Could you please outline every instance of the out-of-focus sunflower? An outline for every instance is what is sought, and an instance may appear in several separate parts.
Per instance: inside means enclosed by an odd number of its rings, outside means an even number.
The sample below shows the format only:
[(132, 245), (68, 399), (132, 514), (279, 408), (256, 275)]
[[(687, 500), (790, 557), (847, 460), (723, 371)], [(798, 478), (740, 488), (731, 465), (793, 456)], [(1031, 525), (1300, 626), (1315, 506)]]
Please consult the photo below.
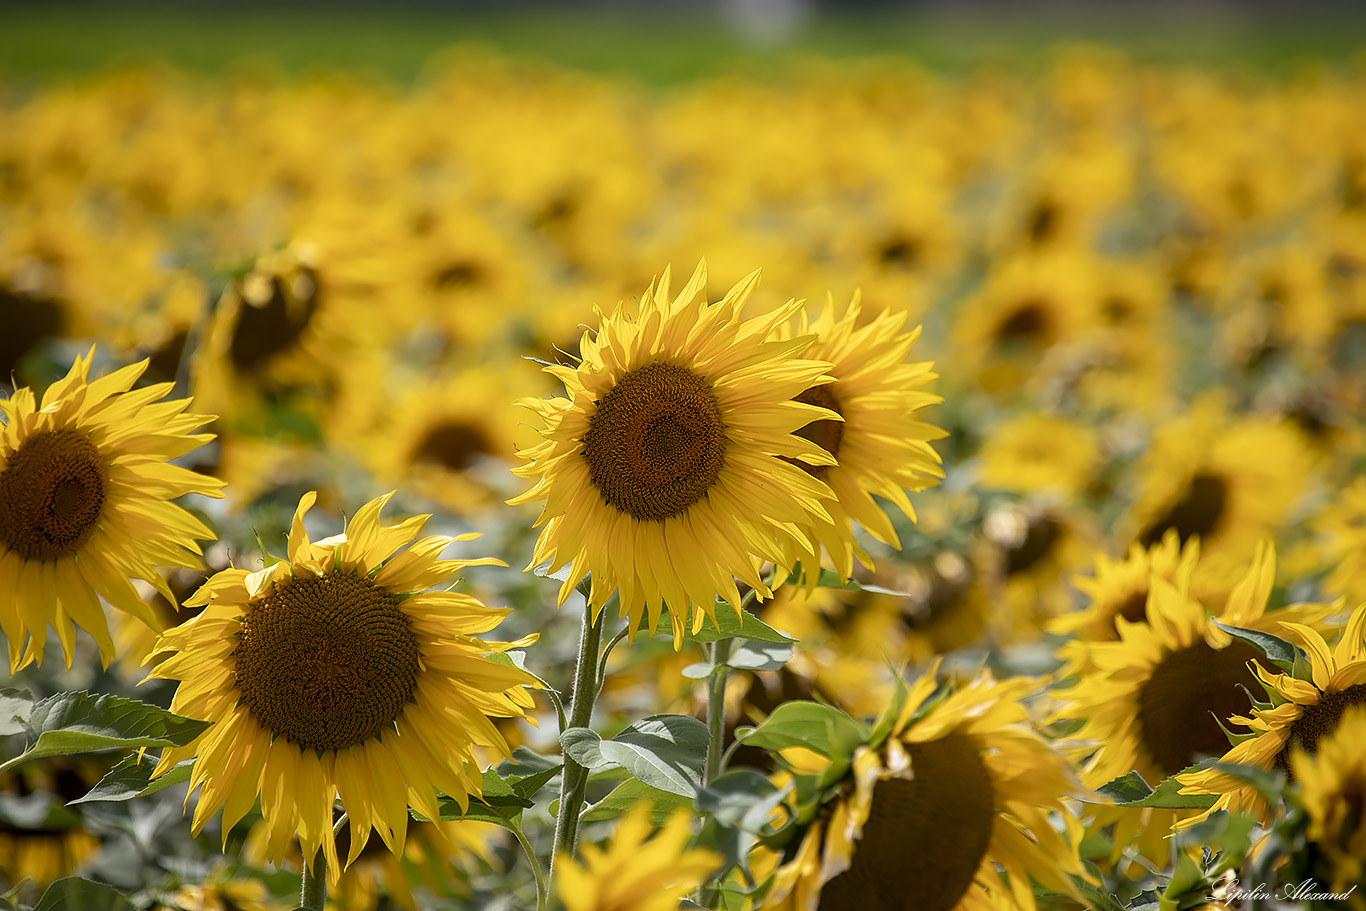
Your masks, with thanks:
[[(1345, 710), (1336, 728), (1319, 742), (1316, 752), (1312, 754), (1297, 746), (1290, 755), (1290, 768), (1300, 787), (1298, 798), (1308, 817), (1307, 836), (1312, 850), (1321, 857), (1323, 880), (1337, 894), (1366, 888), (1366, 796), (1366, 706), (1354, 705)], [(1366, 897), (1358, 894), (1351, 898), (1357, 911), (1366, 905)]]
[(980, 450), (980, 481), (984, 486), (1030, 494), (1039, 494), (1072, 498), (1084, 492), (1094, 480), (1100, 464), (1100, 447), (1096, 432), (1089, 427), (1062, 417), (1039, 413), (1026, 413), (1003, 422), (988, 434)]
[[(1144, 611), (1135, 622), (1114, 614), (1118, 641), (1075, 641), (1067, 654), (1070, 669), (1080, 674), (1071, 686), (1056, 692), (1066, 703), (1054, 720), (1085, 720), (1075, 735), (1081, 754), (1090, 753), (1082, 768), (1083, 781), (1094, 788), (1134, 770), (1153, 784), (1187, 768), (1201, 757), (1222, 755), (1229, 743), (1222, 725), (1248, 706), (1247, 689), (1257, 684), (1248, 662), (1266, 659), (1256, 649), (1213, 625), (1209, 612), (1184, 588), (1185, 574), (1177, 570), (1174, 582), (1152, 573)], [(1214, 619), (1231, 626), (1269, 631), (1279, 620), (1294, 619), (1318, 622), (1335, 609), (1331, 605), (1303, 604), (1265, 613), (1275, 574), (1274, 548), (1263, 543), (1250, 568), (1229, 594), (1223, 611)], [(1171, 811), (1147, 811), (1125, 814), (1120, 821), (1125, 836), (1139, 834), (1139, 850), (1161, 857), (1172, 820)], [(1116, 853), (1129, 841), (1116, 835)], [(1192, 815), (1186, 811), (1173, 811), (1178, 819)]]
[(1331, 567), (1323, 583), (1326, 590), (1344, 595), (1351, 601), (1366, 600), (1366, 478), (1358, 477), (1350, 486), (1340, 491), (1334, 500), (1312, 523), (1317, 530), (1319, 564)]
[[(921, 330), (902, 331), (906, 315), (889, 312), (864, 318), (858, 292), (839, 316), (830, 298), (816, 321), (808, 323), (805, 310), (783, 335), (801, 337), (814, 332), (816, 336), (805, 356), (831, 362), (828, 372), (834, 381), (807, 389), (796, 400), (829, 409), (843, 420), (816, 420), (797, 431), (829, 453), (837, 464), (798, 466), (830, 486), (838, 501), (827, 505), (832, 522), (818, 521), (807, 529), (807, 550), (814, 552), (823, 547), (843, 579), (852, 576), (855, 552), (865, 564), (872, 563), (854, 541), (854, 522), (882, 543), (899, 549), (900, 543), (889, 517), (872, 497), (881, 497), (897, 505), (913, 522), (916, 514), (905, 492), (935, 485), (943, 475), (940, 458), (929, 442), (944, 437), (946, 432), (923, 420), (925, 408), (943, 400), (926, 389), (937, 377), (930, 362), (905, 362)], [(805, 568), (808, 584), (814, 586), (820, 565), (812, 559)], [(789, 548), (789, 563), (799, 559), (795, 545)]]
[(610, 843), (606, 848), (595, 845), (583, 845), (580, 850), (583, 860), (582, 865), (571, 857), (562, 856), (555, 870), (559, 895), (567, 911), (674, 911), (682, 899), (699, 886), (706, 876), (720, 865), (723, 858), (711, 851), (685, 847), (690, 835), (690, 814), (680, 813), (673, 815), (652, 839), (648, 807), (641, 806), (624, 815)]
[(1197, 535), (1201, 544), (1200, 574), (1233, 576), (1236, 566), (1249, 558), (1260, 539), (1272, 535), (1289, 520), (1289, 509), (1306, 485), (1312, 457), (1296, 429), (1287, 421), (1230, 415), (1218, 396), (1206, 396), (1188, 414), (1162, 427), (1140, 467), (1139, 494), (1133, 503), (1122, 536), (1146, 545), (1160, 541), (1168, 529), (1175, 529), (1182, 542)]
[(1075, 847), (1047, 819), (1051, 811), (1067, 815), (1062, 799), (1083, 792), (1070, 763), (1030, 726), (1024, 700), (1038, 683), (1023, 677), (997, 682), (986, 671), (946, 698), (934, 699), (938, 662), (912, 686), (884, 744), (858, 747), (838, 796), (820, 808), (792, 858), (777, 870), (764, 908), (776, 911), (923, 909), (1035, 908), (1032, 880), (1061, 893), (1077, 894), (1068, 874), (1082, 873)]
[(20, 889), (19, 898), (36, 901), (37, 894), (54, 881), (71, 875), (100, 848), (100, 838), (90, 830), (77, 809), (65, 805), (83, 796), (108, 772), (114, 761), (106, 756), (83, 755), (50, 757), (46, 762), (23, 765), (0, 776), (0, 888), (13, 889), (27, 879), (28, 883)]
[[(1291, 773), (1290, 756), (1295, 748), (1316, 756), (1321, 744), (1337, 730), (1347, 708), (1366, 705), (1366, 603), (1354, 610), (1332, 651), (1320, 633), (1301, 623), (1280, 623), (1281, 628), (1308, 654), (1310, 669), (1309, 679), (1300, 679), (1289, 674), (1275, 674), (1259, 667), (1257, 674), (1271, 701), (1270, 707), (1254, 707), (1248, 715), (1232, 719), (1249, 732), (1235, 745), (1222, 754), (1222, 762), (1248, 764)], [(1219, 795), (1210, 812), (1221, 809), (1245, 813), (1266, 820), (1270, 808), (1250, 785), (1213, 769), (1181, 774), (1182, 793)]]
[(1175, 530), (1168, 530), (1161, 542), (1145, 547), (1135, 541), (1123, 559), (1114, 560), (1101, 553), (1096, 556), (1093, 575), (1073, 577), (1072, 584), (1087, 600), (1086, 607), (1057, 617), (1048, 622), (1048, 631), (1062, 635), (1073, 634), (1079, 642), (1116, 641), (1119, 637), (1118, 619), (1134, 623), (1144, 622), (1152, 577), (1160, 578), (1183, 590), (1189, 590), (1191, 577), (1199, 556), (1198, 539), (1181, 544)]
[(1036, 639), (1048, 621), (1071, 607), (1075, 598), (1067, 583), (1073, 574), (1091, 559), (1099, 542), (1093, 519), (1083, 511), (1058, 505), (1027, 502), (997, 507), (985, 515), (982, 525), (982, 540), (976, 560), (982, 571), (989, 598), (996, 604), (989, 621), (992, 635), (999, 642)]
[[(393, 905), (408, 911), (416, 911), (419, 905), (414, 889), (426, 887), (436, 894), (469, 894), (466, 871), (494, 861), (494, 843), (507, 832), (494, 823), (477, 820), (411, 821), (403, 851), (399, 854), (392, 853), (381, 843), (371, 840), (341, 875), (334, 888), (329, 889), (328, 901), (344, 911), (368, 911)], [(252, 827), (242, 847), (242, 858), (252, 864), (263, 865), (269, 862), (265, 852), (270, 830), (268, 822), (263, 820)], [(297, 839), (291, 842), (284, 865), (295, 872), (302, 870), (303, 856)], [(338, 836), (338, 853), (349, 853), (349, 831), (343, 830)]]
[(42, 658), (48, 624), (56, 630), (69, 669), (74, 650), (74, 626), (78, 625), (95, 639), (106, 668), (116, 652), (99, 598), (159, 629), (159, 623), (128, 580), (131, 575), (147, 580), (169, 599), (174, 598), (155, 566), (192, 566), (200, 549), (196, 541), (215, 537), (210, 530), (171, 500), (192, 493), (218, 497), (221, 482), (168, 463), (212, 439), (210, 434), (193, 433), (210, 418), (186, 411), (189, 399), (160, 401), (171, 389), (171, 383), (131, 389), (148, 362), (126, 366), (94, 381), (88, 379), (94, 349), (76, 360), (68, 374), (45, 391), (40, 406), (32, 390), (24, 386), (0, 406), (6, 424), (0, 434), (0, 590), (8, 594), (0, 608), (0, 624), (7, 638), (11, 671)]
[(678, 645), (686, 622), (712, 615), (718, 594), (739, 610), (737, 578), (767, 598), (772, 594), (758, 574), (761, 560), (783, 561), (788, 543), (804, 546), (803, 528), (831, 519), (821, 502), (831, 499), (830, 489), (796, 462), (829, 466), (835, 460), (820, 446), (794, 433), (813, 420), (839, 416), (797, 400), (811, 385), (827, 381), (824, 362), (799, 357), (811, 341), (809, 335), (785, 341), (770, 340), (775, 327), (793, 317), (797, 302), (744, 321), (738, 312), (758, 282), (757, 271), (714, 304), (705, 303), (706, 267), (702, 263), (676, 298), (669, 299), (669, 269), (645, 293), (635, 320), (621, 306), (605, 317), (595, 338), (583, 337), (581, 364), (545, 368), (566, 385), (568, 399), (523, 401), (544, 421), (543, 441), (520, 454), (527, 462), (513, 471), (536, 484), (509, 503), (546, 502), (536, 525), (544, 525), (530, 565), (549, 563), (552, 572), (573, 564), (560, 590), (560, 603), (591, 572), (590, 604), (599, 612), (615, 590), (633, 632), (647, 613), (652, 631), (667, 604)]
[(1074, 255), (1048, 254), (1009, 259), (997, 266), (981, 290), (963, 302), (955, 318), (952, 333), (952, 351), (947, 361), (955, 364), (955, 373), (992, 394), (1013, 394), (1047, 374), (1047, 355), (1057, 344), (1076, 339), (1095, 326), (1097, 320), (1092, 262)]
[(195, 833), (222, 807), (224, 836), (260, 797), (269, 828), (265, 856), (278, 862), (296, 831), (308, 858), (324, 850), (333, 883), (339, 875), (331, 812), (338, 797), (350, 817), (350, 863), (359, 855), (374, 827), (393, 853), (403, 851), (410, 806), (431, 820), (440, 817), (434, 788), (464, 804), (481, 793), (480, 771), (472, 750), (478, 744), (507, 755), (507, 745), (489, 717), (520, 717), (533, 703), (524, 687), (536, 685), (529, 673), (490, 661), (484, 656), (521, 643), (489, 643), (475, 636), (493, 628), (508, 611), (490, 609), (464, 593), (427, 590), (468, 566), (502, 563), (496, 559), (442, 560), (437, 556), (460, 537), (432, 536), (414, 541), (427, 516), (418, 516), (391, 527), (380, 526), (379, 514), (387, 495), (361, 507), (344, 533), (313, 543), (304, 531), (303, 516), (316, 499), (311, 492), (301, 499), (289, 533), (288, 558), (254, 573), (234, 568), (215, 574), (187, 604), (206, 605), (200, 615), (163, 635), (156, 651), (175, 653), (157, 664), (148, 677), (181, 681), (172, 704), (173, 711), (214, 723), (190, 745), (165, 750), (153, 776), (196, 756), (190, 788), (202, 788), (192, 823)]
[(511, 496), (509, 471), (518, 443), (532, 440), (521, 409), (513, 407), (511, 398), (536, 394), (544, 388), (534, 370), (529, 377), (519, 362), (514, 367), (481, 366), (437, 374), (426, 379), (402, 384), (408, 391), (396, 400), (379, 394), (356, 415), (362, 424), (340, 421), (338, 444), (353, 449), (385, 484), (398, 484), (458, 515), (470, 515), (491, 504), (495, 495)]
[(153, 903), (151, 911), (283, 911), (296, 903), (274, 898), (265, 882), (260, 879), (244, 876), (233, 876), (227, 863), (218, 863), (210, 870), (202, 883), (181, 885), (168, 899)]

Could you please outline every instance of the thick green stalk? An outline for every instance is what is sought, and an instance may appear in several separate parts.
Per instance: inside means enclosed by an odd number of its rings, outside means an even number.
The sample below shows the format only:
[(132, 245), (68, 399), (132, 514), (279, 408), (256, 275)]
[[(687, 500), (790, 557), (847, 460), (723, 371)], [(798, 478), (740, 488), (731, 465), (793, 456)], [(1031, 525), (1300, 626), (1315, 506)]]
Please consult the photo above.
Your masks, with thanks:
[(312, 867), (306, 862), (303, 865), (301, 896), (300, 907), (316, 911), (323, 911), (326, 902), (327, 888), (326, 876), (327, 864), (324, 850), (319, 850)]
[[(598, 662), (605, 607), (595, 623), (592, 608), (586, 601), (584, 621), (581, 633), (569, 718), (569, 727), (589, 727), (598, 690)], [(554, 866), (560, 854), (574, 855), (577, 836), (578, 821), (587, 787), (588, 770), (565, 754), (563, 767), (560, 800), (551, 859), (551, 874), (553, 879)]]

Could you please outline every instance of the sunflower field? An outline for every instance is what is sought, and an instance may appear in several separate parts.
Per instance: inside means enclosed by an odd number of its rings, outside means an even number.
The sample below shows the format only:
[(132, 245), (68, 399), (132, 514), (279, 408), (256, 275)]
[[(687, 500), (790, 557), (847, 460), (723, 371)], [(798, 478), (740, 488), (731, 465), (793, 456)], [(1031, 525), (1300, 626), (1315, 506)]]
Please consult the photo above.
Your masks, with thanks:
[(133, 911), (456, 909), (888, 911), (1366, 907), (1366, 66), (1325, 64), (1282, 73), (1145, 63), (1100, 45), (1058, 47), (1038, 66), (931, 71), (902, 58), (815, 60), (655, 87), (464, 46), (435, 58), (411, 85), (354, 70), (296, 74), (253, 64), (204, 75), (153, 62), (0, 86), (0, 605), (9, 676), (0, 687), (0, 910)]

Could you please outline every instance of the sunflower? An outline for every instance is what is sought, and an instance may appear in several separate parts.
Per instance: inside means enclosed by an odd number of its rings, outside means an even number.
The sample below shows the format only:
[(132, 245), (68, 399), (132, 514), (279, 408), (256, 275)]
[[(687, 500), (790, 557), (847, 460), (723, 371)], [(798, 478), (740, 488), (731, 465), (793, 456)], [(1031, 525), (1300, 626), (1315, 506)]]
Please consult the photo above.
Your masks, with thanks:
[(1126, 524), (1128, 538), (1146, 545), (1159, 541), (1168, 529), (1175, 529), (1183, 542), (1196, 535), (1201, 539), (1201, 574), (1233, 576), (1236, 566), (1248, 558), (1261, 538), (1274, 534), (1288, 519), (1290, 508), (1304, 488), (1311, 466), (1311, 455), (1297, 430), (1287, 421), (1251, 416), (1230, 415), (1221, 398), (1213, 394), (1198, 401), (1188, 414), (1166, 425), (1156, 436), (1140, 470), (1139, 494), (1132, 506)]
[(170, 601), (174, 597), (155, 566), (193, 566), (200, 550), (196, 540), (215, 537), (207, 527), (170, 500), (191, 493), (220, 497), (221, 482), (168, 463), (208, 441), (212, 435), (192, 432), (210, 419), (187, 411), (189, 399), (158, 401), (172, 389), (169, 383), (131, 389), (148, 364), (144, 360), (92, 381), (88, 379), (94, 349), (78, 357), (67, 375), (45, 390), (40, 406), (31, 388), (22, 387), (0, 405), (5, 424), (0, 434), (0, 590), (8, 594), (0, 608), (0, 624), (8, 640), (11, 672), (31, 662), (41, 663), (49, 623), (56, 631), (70, 669), (77, 624), (96, 640), (104, 667), (116, 654), (100, 598), (160, 630), (160, 624), (129, 581), (129, 576), (145, 579)]
[[(1049, 632), (1061, 635), (1074, 635), (1076, 639), (1062, 646), (1064, 654), (1071, 652), (1084, 660), (1088, 643), (1119, 640), (1119, 619), (1138, 624), (1145, 619), (1152, 578), (1159, 578), (1187, 591), (1199, 554), (1198, 539), (1193, 539), (1182, 545), (1175, 530), (1168, 530), (1161, 541), (1146, 548), (1137, 542), (1131, 545), (1128, 554), (1122, 560), (1112, 560), (1103, 554), (1097, 555), (1093, 575), (1073, 578), (1071, 583), (1088, 601), (1084, 608), (1054, 618), (1046, 625)], [(1082, 668), (1073, 665), (1058, 675), (1065, 678)]]
[[(1072, 686), (1056, 691), (1066, 703), (1053, 720), (1084, 720), (1075, 736), (1082, 755), (1090, 754), (1082, 766), (1083, 781), (1092, 788), (1134, 771), (1153, 784), (1185, 769), (1202, 756), (1219, 756), (1229, 747), (1223, 724), (1248, 705), (1247, 689), (1257, 684), (1249, 663), (1265, 659), (1255, 648), (1226, 634), (1212, 623), (1210, 613), (1186, 588), (1186, 573), (1177, 565), (1172, 581), (1153, 571), (1142, 613), (1132, 622), (1119, 612), (1112, 616), (1118, 635), (1116, 641), (1077, 641), (1064, 653), (1068, 659), (1067, 673), (1077, 673)], [(1274, 548), (1263, 542), (1251, 566), (1228, 595), (1223, 611), (1214, 619), (1231, 626), (1269, 631), (1279, 619), (1318, 621), (1335, 609), (1331, 605), (1303, 604), (1265, 613), (1276, 571)], [(1146, 811), (1119, 819), (1125, 837), (1116, 837), (1116, 854), (1138, 833), (1140, 850), (1166, 857), (1163, 843), (1173, 818), (1169, 811)], [(1177, 818), (1189, 817), (1190, 812), (1176, 810)], [(1103, 814), (1108, 821), (1121, 817)], [(1174, 554), (1161, 557), (1167, 563)]]
[[(823, 546), (843, 579), (852, 576), (855, 552), (865, 564), (871, 562), (854, 541), (854, 521), (884, 544), (897, 549), (901, 545), (889, 517), (872, 497), (887, 498), (914, 522), (916, 513), (905, 492), (935, 485), (943, 475), (940, 456), (929, 443), (946, 435), (944, 431), (922, 420), (925, 408), (943, 400), (925, 388), (937, 377), (930, 362), (905, 362), (921, 330), (902, 331), (906, 315), (888, 312), (864, 318), (857, 290), (851, 302), (838, 317), (831, 297), (816, 320), (809, 324), (804, 310), (783, 335), (816, 335), (805, 356), (830, 362), (831, 383), (812, 386), (796, 400), (831, 410), (843, 420), (816, 420), (797, 431), (823, 448), (837, 464), (798, 466), (829, 485), (838, 501), (827, 504), (831, 522), (818, 521), (807, 528), (807, 549), (814, 553)], [(813, 559), (806, 568), (808, 583), (814, 586), (820, 567)], [(789, 563), (797, 560), (796, 547), (789, 549)]]
[[(1289, 759), (1295, 748), (1316, 756), (1322, 743), (1336, 732), (1347, 708), (1366, 704), (1366, 603), (1351, 614), (1335, 647), (1331, 651), (1321, 633), (1301, 623), (1284, 622), (1279, 625), (1308, 655), (1310, 669), (1309, 680), (1286, 674), (1274, 674), (1259, 667), (1257, 674), (1271, 701), (1270, 707), (1254, 707), (1249, 715), (1232, 719), (1249, 732), (1241, 741), (1222, 754), (1222, 761), (1277, 769), (1295, 776)], [(1270, 808), (1251, 786), (1213, 769), (1181, 774), (1182, 793), (1219, 795), (1211, 810), (1226, 809), (1266, 818)]]
[(783, 561), (792, 548), (806, 548), (804, 528), (832, 519), (821, 502), (831, 499), (830, 489), (797, 464), (830, 465), (835, 461), (824, 448), (793, 433), (814, 419), (839, 419), (833, 412), (796, 400), (813, 385), (828, 381), (825, 362), (799, 358), (811, 339), (771, 340), (775, 327), (793, 317), (797, 301), (748, 320), (737, 315), (759, 280), (757, 270), (712, 305), (704, 300), (705, 262), (671, 302), (668, 268), (641, 300), (638, 319), (630, 319), (621, 306), (605, 317), (595, 338), (583, 337), (580, 365), (545, 368), (566, 385), (568, 399), (523, 401), (544, 421), (541, 443), (520, 453), (527, 463), (513, 470), (536, 483), (509, 503), (546, 502), (536, 525), (544, 526), (530, 565), (549, 563), (552, 572), (573, 564), (558, 594), (561, 602), (591, 572), (590, 602), (597, 614), (614, 590), (634, 632), (647, 610), (652, 631), (667, 604), (679, 645), (690, 604), (699, 609), (694, 624), (713, 614), (718, 594), (739, 610), (737, 578), (767, 599), (772, 593), (759, 576), (761, 560)]
[(980, 481), (984, 486), (1024, 493), (1035, 493), (1072, 498), (1084, 493), (1096, 479), (1101, 460), (1101, 452), (1097, 433), (1093, 429), (1062, 417), (1038, 413), (1026, 413), (1002, 422), (989, 433), (980, 450)]
[(1051, 824), (1046, 814), (1064, 811), (1062, 799), (1083, 792), (1070, 763), (1029, 726), (1024, 700), (1038, 684), (1022, 676), (997, 683), (986, 670), (947, 698), (934, 699), (938, 661), (912, 687), (882, 746), (858, 746), (837, 797), (820, 808), (791, 859), (778, 868), (765, 907), (774, 911), (914, 908), (932, 911), (1002, 907), (1035, 908), (1031, 879), (1061, 893), (1076, 894), (1068, 875), (1082, 873), (1075, 847)]
[(723, 858), (711, 851), (685, 847), (691, 835), (689, 814), (679, 813), (672, 816), (652, 839), (648, 807), (641, 805), (624, 816), (607, 848), (587, 844), (581, 848), (583, 865), (567, 855), (561, 858), (555, 869), (559, 895), (567, 911), (674, 911), (681, 900), (698, 887), (706, 876), (720, 865)]
[(1075, 601), (1066, 581), (1091, 558), (1095, 550), (1097, 534), (1092, 517), (1080, 510), (1041, 502), (1004, 505), (990, 510), (983, 519), (977, 558), (990, 598), (997, 604), (990, 623), (992, 635), (999, 643), (1036, 639), (1049, 619), (1066, 611)]
[(453, 542), (471, 537), (430, 536), (414, 541), (427, 516), (418, 516), (391, 527), (380, 526), (379, 515), (388, 495), (362, 506), (343, 533), (315, 543), (305, 533), (303, 516), (316, 500), (311, 492), (301, 499), (289, 533), (288, 558), (254, 573), (232, 568), (214, 575), (186, 605), (204, 607), (202, 614), (163, 635), (156, 652), (172, 652), (148, 676), (180, 681), (172, 705), (173, 712), (214, 722), (194, 743), (164, 751), (153, 776), (196, 756), (190, 791), (202, 786), (192, 825), (195, 834), (222, 807), (224, 837), (260, 797), (269, 828), (265, 855), (278, 863), (296, 832), (308, 858), (324, 850), (333, 884), (340, 874), (332, 823), (333, 802), (339, 797), (351, 820), (348, 865), (358, 856), (374, 827), (393, 853), (402, 853), (410, 806), (429, 819), (440, 818), (434, 787), (465, 805), (482, 790), (472, 747), (482, 744), (506, 755), (508, 747), (489, 717), (520, 717), (533, 703), (524, 687), (536, 685), (531, 675), (483, 656), (529, 642), (489, 643), (473, 635), (493, 628), (508, 611), (490, 609), (466, 594), (426, 590), (470, 565), (502, 564), (496, 559), (438, 560), (438, 555)]
[[(1366, 790), (1366, 708), (1360, 705), (1347, 708), (1334, 731), (1320, 742), (1315, 755), (1297, 747), (1290, 755), (1291, 770), (1300, 787), (1298, 802), (1302, 804), (1308, 817), (1307, 837), (1327, 870), (1326, 881), (1338, 894), (1366, 883)], [(1358, 910), (1362, 907), (1362, 895), (1354, 898)]]

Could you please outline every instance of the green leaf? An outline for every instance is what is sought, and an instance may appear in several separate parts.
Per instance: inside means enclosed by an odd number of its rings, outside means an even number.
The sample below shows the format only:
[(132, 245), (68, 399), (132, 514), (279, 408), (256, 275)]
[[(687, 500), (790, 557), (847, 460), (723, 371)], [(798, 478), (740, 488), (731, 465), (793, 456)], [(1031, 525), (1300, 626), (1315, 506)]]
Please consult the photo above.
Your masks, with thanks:
[[(690, 630), (690, 615), (684, 621), (684, 639), (705, 643), (731, 638), (742, 638), (759, 642), (784, 643), (795, 643), (795, 639), (770, 627), (750, 612), (741, 609), (738, 616), (734, 608), (725, 602), (717, 602), (714, 609), (715, 625), (705, 618), (701, 627), (695, 634)], [(673, 637), (672, 619), (666, 611), (662, 616), (652, 635)]]
[(529, 800), (560, 772), (563, 765), (562, 761), (538, 754), (524, 747), (518, 747), (513, 753), (511, 759), (505, 761), (498, 766), (496, 772), (518, 797)]
[(1265, 632), (1225, 625), (1216, 620), (1212, 620), (1213, 624), (1234, 638), (1250, 644), (1265, 656), (1269, 662), (1288, 674), (1293, 674), (1297, 659), (1302, 660), (1299, 649), (1287, 640)]
[[(864, 583), (851, 579), (843, 579), (837, 572), (830, 568), (823, 567), (816, 582), (817, 587), (844, 590), (866, 591), (872, 593), (890, 595), (898, 597), (910, 597), (910, 593), (890, 589), (880, 586)], [(802, 569), (799, 562), (794, 566), (792, 574), (789, 578), (801, 578)]]
[(694, 800), (695, 807), (723, 825), (756, 835), (769, 834), (772, 812), (783, 800), (791, 788), (778, 788), (770, 779), (754, 769), (734, 769), (719, 775), (698, 792)]
[(152, 794), (179, 783), (189, 780), (193, 769), (194, 759), (182, 761), (153, 782), (149, 777), (156, 765), (156, 761), (144, 758), (140, 763), (138, 754), (131, 754), (112, 769), (85, 795), (68, 802), (67, 806), (94, 801), (123, 801)]
[(1127, 807), (1148, 807), (1174, 809), (1206, 809), (1213, 805), (1217, 799), (1216, 795), (1180, 794), (1181, 783), (1173, 776), (1164, 779), (1156, 789), (1150, 788), (1137, 771), (1132, 771), (1096, 789), (1096, 794), (1109, 800), (1088, 800), (1094, 803), (1111, 803)]
[(566, 754), (591, 771), (622, 768), (639, 781), (668, 792), (691, 798), (699, 787), (709, 738), (705, 724), (691, 717), (679, 715), (654, 715), (636, 722), (610, 740), (605, 740), (588, 728), (570, 728), (561, 735), (561, 742)]
[(739, 641), (732, 649), (725, 662), (719, 665), (708, 662), (695, 663), (684, 668), (682, 672), (683, 676), (693, 679), (704, 679), (717, 672), (719, 667), (755, 671), (779, 670), (792, 656), (794, 646), (790, 643), (780, 643)]
[(831, 706), (809, 701), (792, 701), (780, 705), (761, 725), (739, 738), (746, 744), (772, 750), (779, 750), (791, 747), (804, 747), (830, 758), (851, 756), (858, 745), (868, 742), (872, 733), (869, 727), (841, 710)]
[(40, 790), (24, 795), (13, 792), (0, 792), (0, 827), (23, 830), (59, 831), (77, 827), (81, 822), (80, 815), (61, 804), (60, 798), (49, 792)]
[(1192, 890), (1200, 889), (1203, 894), (1207, 895), (1208, 880), (1198, 864), (1186, 852), (1181, 852), (1178, 856), (1176, 867), (1166, 888), (1159, 899), (1159, 908), (1163, 911), (1177, 911), (1185, 906), (1190, 898)]
[(115, 749), (168, 747), (186, 745), (209, 727), (209, 722), (181, 717), (159, 707), (112, 695), (94, 695), (84, 692), (60, 693), (36, 703), (25, 720), (24, 729), (29, 746), (12, 764), (50, 756)]
[(1175, 832), (1173, 837), (1178, 847), (1207, 846), (1223, 852), (1224, 862), (1216, 866), (1212, 872), (1216, 874), (1222, 872), (1224, 868), (1236, 866), (1245, 858), (1252, 845), (1254, 832), (1257, 828), (1257, 821), (1250, 816), (1219, 810), (1212, 814), (1208, 818), (1189, 828)]
[(21, 733), (24, 731), (23, 721), (32, 711), (34, 699), (29, 691), (15, 688), (0, 689), (0, 737)]
[(671, 816), (681, 809), (691, 809), (691, 801), (682, 795), (659, 789), (633, 778), (625, 780), (600, 800), (586, 808), (580, 821), (589, 822), (610, 819), (623, 815), (643, 800), (650, 803), (649, 818), (650, 824), (657, 827), (664, 825)]
[(72, 911), (76, 909), (83, 911), (136, 911), (135, 906), (117, 890), (111, 886), (76, 877), (68, 877), (53, 882), (42, 895), (32, 911)]

